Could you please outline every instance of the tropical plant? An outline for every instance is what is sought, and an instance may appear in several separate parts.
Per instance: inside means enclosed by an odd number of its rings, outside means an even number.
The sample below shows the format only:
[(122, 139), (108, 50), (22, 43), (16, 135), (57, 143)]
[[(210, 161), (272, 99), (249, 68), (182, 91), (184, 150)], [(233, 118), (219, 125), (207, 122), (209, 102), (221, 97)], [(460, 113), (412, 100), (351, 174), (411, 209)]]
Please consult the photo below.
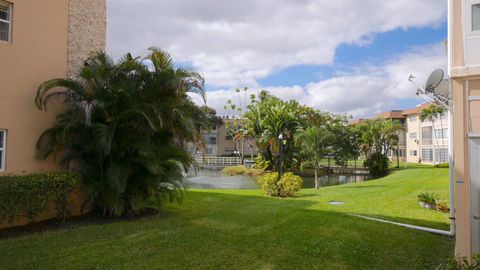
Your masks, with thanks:
[[(426, 108), (422, 109), (420, 113), (419, 118), (422, 122), (429, 121), (432, 123), (432, 132), (435, 139), (436, 145), (438, 145), (438, 139), (436, 135), (435, 128), (435, 120), (439, 118), (440, 118), (441, 122), (442, 120), (441, 116), (445, 114), (445, 109), (442, 107), (435, 104), (431, 104)], [(433, 145), (433, 162), (434, 166), (436, 164), (435, 153), (436, 152), (435, 147), (436, 149), (435, 144), (431, 144)], [(442, 140), (443, 138), (443, 131), (442, 133)]]
[(431, 193), (425, 192), (427, 193), (420, 193), (418, 196), (418, 200), (421, 204), (423, 208), (424, 207), (431, 209), (435, 209), (442, 212), (447, 212), (449, 211), (449, 207), (448, 203), (444, 198), (440, 196), (435, 193)]
[(480, 254), (477, 254), (473, 256), (472, 257), (469, 261), (467, 257), (455, 257), (449, 258), (447, 263), (439, 266), (435, 269), (440, 270), (479, 270), (480, 268)]
[(126, 54), (118, 63), (113, 62), (106, 54), (100, 53), (87, 60), (75, 79), (55, 79), (44, 82), (39, 87), (35, 101), (39, 110), (46, 110), (48, 102), (54, 99), (62, 100), (66, 110), (59, 114), (54, 126), (44, 131), (37, 143), (38, 157), (44, 159), (51, 156), (67, 169), (80, 172), (83, 176), (90, 190), (90, 197), (103, 215), (119, 216), (138, 213), (144, 209), (151, 198), (160, 198), (166, 196), (170, 199), (181, 199), (181, 186), (182, 171), (195, 164), (194, 159), (184, 150), (183, 143), (187, 141), (200, 141), (198, 127), (205, 124), (205, 111), (193, 103), (187, 94), (196, 93), (205, 99), (204, 79), (197, 72), (175, 67), (168, 53), (152, 48), (148, 56), (143, 59)]
[(358, 139), (360, 147), (360, 151), (365, 157), (364, 166), (369, 169), (370, 173), (374, 178), (388, 174), (389, 160), (387, 157), (387, 153), (393, 149), (398, 148), (398, 133), (402, 128), (398, 121), (394, 120), (385, 120), (375, 119), (373, 120), (366, 120), (356, 127), (359, 135)]
[[(269, 161), (269, 165), (272, 165), (272, 169), (278, 170), (287, 164), (290, 166), (294, 163), (294, 154), (293, 135), (299, 123), (300, 117), (300, 107), (299, 103), (293, 100), (286, 102), (270, 95), (267, 91), (262, 91), (259, 96), (259, 100), (250, 104), (247, 111), (244, 115), (246, 119), (245, 124), (246, 134), (254, 138), (258, 148), (260, 150), (264, 160)], [(283, 153), (283, 158), (279, 158), (281, 153)], [(283, 135), (283, 139), (279, 138)]]
[(419, 202), (423, 202), (429, 205), (434, 206), (435, 206), (435, 203), (438, 197), (438, 195), (434, 193), (431, 193), (428, 192), (424, 193), (420, 193), (418, 196), (418, 200)]
[(330, 151), (332, 143), (335, 139), (335, 134), (330, 131), (326, 126), (321, 126), (319, 127), (312, 127), (304, 129), (299, 130), (296, 137), (297, 145), (299, 145), (300, 153), (304, 156), (306, 161), (302, 162), (301, 167), (302, 171), (305, 168), (310, 167), (314, 169), (315, 181), (315, 188), (319, 189), (320, 185), (319, 174), (323, 167), (321, 162), (326, 156), (330, 154)]
[(435, 201), (434, 203), (436, 210), (446, 213), (447, 212), (449, 212), (449, 207), (448, 203), (445, 199), (441, 197), (437, 197), (436, 199), (435, 197)]

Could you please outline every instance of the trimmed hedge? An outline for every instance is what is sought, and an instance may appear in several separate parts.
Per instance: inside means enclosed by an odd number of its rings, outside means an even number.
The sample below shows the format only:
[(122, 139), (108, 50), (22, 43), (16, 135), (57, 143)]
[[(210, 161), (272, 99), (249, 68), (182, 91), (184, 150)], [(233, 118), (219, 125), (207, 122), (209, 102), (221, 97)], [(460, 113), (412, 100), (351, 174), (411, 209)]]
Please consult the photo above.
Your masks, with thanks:
[(449, 168), (449, 163), (442, 163), (434, 165), (435, 168)]
[(68, 214), (67, 200), (68, 196), (79, 182), (81, 178), (78, 174), (61, 172), (50, 172), (46, 173), (42, 173), (19, 176), (0, 176), (0, 222), (7, 222), (12, 223), (16, 220), (22, 217), (26, 217), (32, 221), (47, 210), (49, 206), (54, 205), (56, 212), (56, 218), (64, 220)]

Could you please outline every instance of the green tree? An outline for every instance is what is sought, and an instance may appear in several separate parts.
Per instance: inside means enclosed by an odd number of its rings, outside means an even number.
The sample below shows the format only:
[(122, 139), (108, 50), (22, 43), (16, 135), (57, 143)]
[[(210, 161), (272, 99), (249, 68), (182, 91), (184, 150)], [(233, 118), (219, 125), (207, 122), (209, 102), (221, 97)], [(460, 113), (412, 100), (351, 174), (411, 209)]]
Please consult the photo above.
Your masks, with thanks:
[(117, 63), (113, 62), (106, 54), (100, 53), (86, 61), (76, 79), (55, 79), (42, 83), (38, 90), (35, 102), (39, 110), (46, 110), (48, 102), (54, 99), (62, 100), (66, 110), (59, 114), (54, 126), (44, 131), (37, 142), (38, 156), (43, 159), (51, 156), (57, 160), (67, 169), (81, 172), (89, 189), (89, 193), (97, 209), (104, 215), (118, 216), (136, 214), (145, 208), (149, 200), (160, 200), (166, 197), (172, 200), (182, 198), (181, 186), (182, 171), (195, 164), (194, 159), (183, 149), (183, 141), (196, 141), (199, 137), (198, 126), (203, 125), (206, 117), (204, 111), (193, 103), (187, 93), (195, 93), (205, 98), (204, 80), (197, 72), (174, 67), (173, 61), (168, 54), (156, 49), (150, 49), (150, 53), (145, 59), (135, 58), (128, 54)]
[(263, 159), (269, 163), (274, 170), (279, 170), (286, 164), (290, 166), (294, 163), (294, 153), (293, 155), (294, 146), (293, 135), (300, 122), (299, 112), (301, 107), (297, 102), (293, 100), (285, 102), (271, 95), (266, 91), (262, 91), (259, 96), (259, 99), (248, 106), (248, 110), (245, 114), (246, 121), (245, 123), (246, 133), (255, 139), (258, 148), (260, 149)]
[[(435, 104), (431, 104), (426, 108), (422, 109), (422, 110), (419, 117), (422, 122), (429, 121), (432, 123), (432, 132), (436, 143), (438, 146), (438, 139), (436, 135), (435, 128), (435, 120), (439, 118), (442, 122), (442, 117), (445, 113), (445, 109), (442, 107)], [(436, 164), (436, 160), (435, 159), (436, 153), (435, 144), (433, 143), (432, 142), (433, 148), (433, 162), (434, 166)], [(442, 140), (443, 138), (443, 130), (442, 132)], [(441, 123), (441, 126), (443, 126), (443, 123)]]
[(315, 188), (319, 188), (320, 184), (319, 177), (320, 173), (323, 168), (322, 161), (326, 156), (330, 154), (330, 150), (332, 143), (335, 139), (335, 135), (325, 126), (320, 126), (318, 127), (311, 127), (304, 129), (299, 130), (296, 137), (297, 145), (299, 145), (300, 153), (304, 156), (306, 160), (301, 165), (302, 169), (306, 167), (313, 167), (315, 176)]
[(373, 120), (367, 120), (357, 126), (357, 128), (359, 135), (358, 141), (360, 146), (360, 151), (365, 157), (364, 167), (369, 168), (370, 174), (375, 177), (382, 176), (388, 173), (388, 169), (389, 161), (387, 157), (388, 151), (394, 149), (398, 143), (398, 132), (401, 127), (397, 120), (385, 120), (375, 119)]

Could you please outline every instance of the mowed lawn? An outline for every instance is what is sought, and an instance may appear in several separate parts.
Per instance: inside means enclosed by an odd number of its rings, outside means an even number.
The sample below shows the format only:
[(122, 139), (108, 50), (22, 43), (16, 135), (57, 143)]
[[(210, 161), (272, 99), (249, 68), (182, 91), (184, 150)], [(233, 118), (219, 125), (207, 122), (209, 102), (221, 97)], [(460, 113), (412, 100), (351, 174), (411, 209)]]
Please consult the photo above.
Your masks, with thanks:
[[(347, 213), (355, 213), (448, 230), (448, 214), (419, 208), (416, 198), (419, 192), (425, 191), (436, 192), (448, 199), (448, 169), (436, 169), (429, 167), (410, 165), (410, 168), (397, 170), (383, 179), (340, 186), (302, 190), (298, 197), (290, 199), (270, 198), (263, 196), (260, 191), (206, 190), (190, 190), (182, 205), (166, 205), (158, 216), (134, 220), (98, 224), (94, 223), (70, 226), (59, 230), (35, 233), (0, 240), (0, 269), (433, 269), (453, 254), (453, 238), (446, 237), (353, 217)], [(332, 200), (344, 201), (345, 205), (335, 206), (327, 204)]]

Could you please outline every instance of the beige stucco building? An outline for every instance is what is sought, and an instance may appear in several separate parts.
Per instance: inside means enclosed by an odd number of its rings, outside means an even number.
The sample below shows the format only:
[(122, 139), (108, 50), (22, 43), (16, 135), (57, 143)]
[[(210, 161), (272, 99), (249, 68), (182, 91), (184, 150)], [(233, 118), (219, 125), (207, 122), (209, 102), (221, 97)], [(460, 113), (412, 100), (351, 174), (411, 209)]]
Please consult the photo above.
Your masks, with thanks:
[(402, 110), (394, 110), (378, 114), (374, 118), (378, 119), (393, 120), (398, 121), (399, 124), (403, 126), (403, 130), (398, 131), (398, 153), (396, 149), (390, 150), (386, 155), (394, 162), (398, 161), (405, 162), (429, 164), (448, 163), (449, 123), (447, 114), (433, 121), (420, 121), (420, 112), (431, 104), (425, 103), (413, 108)]
[(73, 76), (86, 58), (94, 51), (104, 50), (106, 37), (106, 0), (0, 0), (0, 138), (0, 174), (15, 173), (23, 173), (55, 169), (56, 164), (50, 160), (42, 161), (35, 159), (35, 142), (44, 129), (52, 125), (57, 110), (52, 106), (47, 113), (39, 111), (34, 104), (34, 98), (39, 84), (49, 79)]
[(195, 155), (210, 156), (237, 156), (237, 151), (241, 151), (242, 145), (243, 147), (244, 159), (250, 159), (258, 154), (258, 150), (253, 139), (247, 139), (241, 138), (237, 140), (237, 144), (227, 130), (229, 125), (230, 126), (237, 124), (241, 119), (222, 118), (222, 123), (208, 130), (203, 128), (201, 132), (204, 144), (204, 148), (202, 151), (196, 146), (190, 143), (187, 147), (190, 152)]
[(456, 234), (456, 244), (455, 251), (458, 256), (469, 256), (480, 253), (480, 0), (449, 0), (449, 72), (454, 104), (454, 124), (453, 128), (454, 152), (455, 208)]
[(428, 120), (422, 121), (420, 119), (420, 115), (421, 111), (429, 106), (429, 103), (425, 103), (415, 108), (409, 109), (402, 112), (405, 117), (405, 123), (406, 131), (405, 135), (406, 147), (406, 161), (416, 163), (433, 164), (446, 163), (450, 160), (448, 158), (449, 138), (449, 128), (448, 113), (446, 113), (432, 122)]

